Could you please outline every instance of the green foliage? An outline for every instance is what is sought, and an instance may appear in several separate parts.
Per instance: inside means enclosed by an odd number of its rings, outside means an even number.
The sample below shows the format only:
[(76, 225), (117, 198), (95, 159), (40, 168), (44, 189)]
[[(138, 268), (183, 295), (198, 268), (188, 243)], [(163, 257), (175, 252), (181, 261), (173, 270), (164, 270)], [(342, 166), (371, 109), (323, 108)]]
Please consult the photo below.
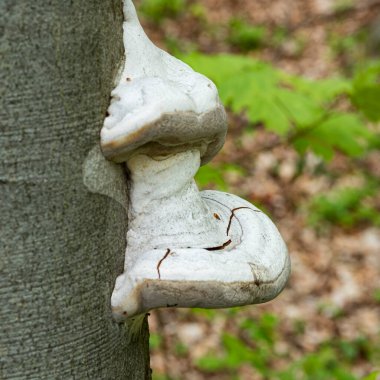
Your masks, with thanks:
[(202, 3), (197, 2), (190, 5), (189, 10), (193, 17), (197, 18), (198, 20), (205, 21), (207, 17), (207, 11)]
[(149, 339), (149, 345), (151, 350), (155, 350), (160, 348), (162, 342), (162, 338), (160, 335), (153, 333), (151, 333)]
[(335, 61), (339, 61), (343, 71), (352, 74), (357, 67), (358, 62), (362, 62), (367, 61), (368, 54), (371, 47), (371, 34), (368, 27), (363, 27), (357, 31), (343, 36), (339, 33), (331, 33), (329, 41), (334, 62)]
[(186, 356), (188, 354), (189, 348), (184, 344), (180, 342), (176, 342), (178, 343), (175, 346), (175, 351), (178, 356)]
[(226, 164), (220, 165), (210, 164), (201, 167), (197, 173), (195, 177), (197, 183), (200, 188), (209, 188), (210, 186), (214, 186), (218, 189), (222, 191), (228, 191), (228, 186), (224, 176), (229, 173), (234, 173), (244, 177), (245, 172), (244, 169), (237, 165), (231, 164)]
[(177, 17), (183, 10), (185, 6), (185, 0), (142, 0), (139, 8), (141, 13), (147, 18), (151, 21), (158, 24), (166, 17)]
[(358, 360), (363, 359), (369, 362), (375, 359), (378, 350), (373, 345), (367, 338), (362, 336), (350, 341), (346, 340), (338, 340), (331, 343), (331, 346), (334, 347), (337, 352), (339, 352), (340, 358), (341, 358), (348, 363), (352, 363)]
[(249, 349), (246, 346), (241, 340), (229, 334), (223, 334), (222, 341), (226, 353), (223, 357), (218, 357), (210, 355), (200, 359), (197, 364), (199, 368), (207, 372), (213, 372), (223, 370), (235, 370), (239, 368), (242, 364), (251, 362), (251, 361), (255, 360), (254, 353)]
[(354, 79), (353, 84), (353, 89), (352, 98), (353, 102), (362, 113), (370, 120), (374, 122), (380, 121), (380, 62), (374, 62), (359, 70)]
[(327, 221), (331, 223), (340, 225), (344, 227), (351, 227), (357, 224), (364, 223), (372, 223), (376, 225), (380, 225), (380, 212), (372, 205), (365, 203), (373, 196), (377, 194), (379, 184), (373, 181), (368, 183), (362, 188), (346, 188), (333, 191), (328, 194), (318, 196), (312, 200), (309, 209), (310, 212), (309, 221), (311, 225), (315, 226), (319, 225), (322, 221)]
[(256, 321), (249, 319), (243, 321), (240, 326), (249, 336), (253, 342), (261, 342), (264, 346), (273, 347), (275, 340), (275, 331), (278, 325), (279, 321), (275, 315), (271, 314), (263, 314), (259, 320), (260, 321)]
[(336, 379), (337, 380), (356, 380), (357, 378), (350, 373), (341, 363), (336, 351), (328, 347), (324, 347), (319, 352), (307, 355), (293, 366), (291, 371), (294, 375), (298, 372), (303, 374), (299, 377), (294, 376), (293, 378), (316, 380)]
[(373, 297), (375, 301), (376, 302), (380, 304), (380, 289), (376, 289), (374, 293)]
[(195, 315), (200, 315), (204, 317), (208, 320), (213, 320), (218, 312), (217, 310), (213, 309), (191, 308), (193, 309), (190, 309), (192, 313), (197, 314)]
[(363, 123), (361, 119), (356, 115), (351, 113), (333, 113), (325, 120), (320, 122), (318, 127), (312, 129), (307, 132), (306, 136), (302, 136), (302, 134), (294, 139), (294, 146), (303, 154), (310, 146), (310, 142), (312, 142), (312, 150), (318, 155), (327, 160), (332, 158), (336, 149), (352, 157), (358, 157), (364, 154), (367, 150), (371, 140), (372, 134)]
[[(207, 372), (213, 372), (217, 371), (228, 370), (233, 374), (244, 364), (250, 364), (257, 369), (263, 374), (268, 374), (269, 361), (274, 344), (275, 330), (278, 321), (276, 317), (270, 314), (264, 314), (258, 321), (248, 320), (244, 320), (240, 326), (242, 335), (252, 344), (248, 345), (242, 339), (226, 333), (222, 337), (222, 341), (225, 352), (224, 356), (218, 357), (209, 355), (200, 359), (197, 363), (199, 368)], [(254, 345), (260, 348), (258, 350), (254, 349)]]
[[(379, 86), (376, 77), (380, 63), (361, 73), (352, 81), (342, 78), (335, 78), (313, 81), (281, 72), (269, 64), (247, 57), (223, 54), (210, 57), (194, 53), (181, 58), (194, 68), (212, 79), (218, 87), (222, 101), (236, 113), (245, 112), (251, 124), (263, 124), (269, 130), (283, 137), (285, 142), (292, 143), (301, 153), (310, 150), (327, 160), (331, 159), (335, 151), (340, 151), (351, 157), (363, 155), (368, 149), (375, 134), (367, 127), (366, 117), (373, 121), (379, 116), (380, 107), (377, 107)], [(352, 101), (362, 111), (363, 117), (348, 111), (343, 111), (336, 106), (341, 98)]]
[(258, 26), (253, 26), (240, 19), (232, 19), (230, 23), (230, 30), (229, 41), (233, 47), (237, 48), (243, 51), (248, 51), (256, 49), (262, 46), (266, 35), (266, 31), (264, 27)]
[(335, 11), (344, 11), (353, 7), (354, 3), (354, 1), (352, 0), (336, 0), (334, 5)]
[(363, 380), (379, 380), (380, 376), (380, 371), (376, 371), (374, 372), (362, 379)]
[(211, 355), (202, 358), (197, 362), (197, 366), (205, 372), (215, 372), (227, 370), (236, 375), (236, 370), (244, 364), (253, 363), (254, 361), (259, 368), (265, 371), (265, 365), (262, 369), (261, 359), (239, 339), (229, 334), (224, 334), (222, 337), (222, 342), (226, 353), (224, 356), (218, 357)]
[(195, 179), (200, 188), (205, 188), (211, 185), (215, 185), (219, 190), (225, 191), (227, 190), (227, 186), (226, 182), (223, 177), (223, 173), (221, 168), (217, 167), (214, 165), (205, 165), (200, 168), (197, 173)]
[(287, 355), (277, 353), (275, 345), (276, 337), (276, 331), (279, 321), (277, 317), (271, 314), (265, 314), (257, 320), (246, 319), (239, 326), (239, 333), (235, 335), (223, 334), (222, 339), (224, 354), (220, 356), (208, 355), (200, 359), (197, 363), (198, 368), (206, 372), (218, 373), (227, 371), (232, 376), (237, 376), (238, 370), (243, 365), (250, 365), (265, 378), (273, 380), (359, 380), (356, 376), (350, 373), (349, 366), (353, 361), (361, 359), (370, 360), (373, 349), (372, 343), (363, 338), (352, 341), (339, 341), (327, 342), (321, 345), (318, 351), (307, 355), (291, 364), (284, 370), (276, 370), (272, 364)]

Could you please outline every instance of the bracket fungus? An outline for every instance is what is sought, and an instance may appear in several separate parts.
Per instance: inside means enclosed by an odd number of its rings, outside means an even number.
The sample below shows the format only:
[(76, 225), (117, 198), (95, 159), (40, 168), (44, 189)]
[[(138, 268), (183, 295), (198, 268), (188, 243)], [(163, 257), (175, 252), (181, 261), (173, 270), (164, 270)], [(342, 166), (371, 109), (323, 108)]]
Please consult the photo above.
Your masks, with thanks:
[(156, 47), (144, 33), (131, 0), (124, 0), (124, 41), (126, 60), (119, 82), (112, 92), (112, 100), (101, 133), (101, 149), (107, 159), (127, 165), (129, 198), (127, 242), (124, 273), (117, 278), (111, 301), (113, 315), (118, 321), (161, 307), (188, 307), (221, 308), (260, 303), (273, 299), (284, 287), (290, 274), (290, 262), (286, 247), (278, 231), (268, 217), (253, 205), (233, 195), (216, 191), (199, 192), (193, 178), (200, 165), (210, 161), (224, 144), (227, 127), (226, 115), (215, 86), (209, 79), (193, 71), (190, 67)]

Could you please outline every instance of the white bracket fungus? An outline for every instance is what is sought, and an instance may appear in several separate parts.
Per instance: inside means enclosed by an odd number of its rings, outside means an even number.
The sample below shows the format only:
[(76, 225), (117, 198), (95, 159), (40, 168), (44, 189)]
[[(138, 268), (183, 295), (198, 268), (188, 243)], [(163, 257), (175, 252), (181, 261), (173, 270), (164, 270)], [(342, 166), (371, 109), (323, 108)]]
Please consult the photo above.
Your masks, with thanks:
[(119, 320), (138, 315), (158, 307), (190, 307), (221, 308), (260, 303), (273, 299), (285, 287), (290, 271), (290, 263), (286, 247), (278, 231), (268, 217), (253, 205), (233, 195), (215, 191), (199, 192), (194, 181), (194, 176), (201, 164), (208, 162), (223, 147), (227, 126), (225, 111), (220, 103), (216, 87), (210, 80), (195, 72), (187, 65), (159, 49), (148, 39), (139, 22), (132, 1), (124, 0), (124, 41), (126, 60), (118, 85), (112, 92), (112, 100), (101, 133), (101, 146), (104, 156), (115, 162), (127, 164), (129, 176), (129, 219), (124, 273), (117, 278), (111, 301), (114, 317)]

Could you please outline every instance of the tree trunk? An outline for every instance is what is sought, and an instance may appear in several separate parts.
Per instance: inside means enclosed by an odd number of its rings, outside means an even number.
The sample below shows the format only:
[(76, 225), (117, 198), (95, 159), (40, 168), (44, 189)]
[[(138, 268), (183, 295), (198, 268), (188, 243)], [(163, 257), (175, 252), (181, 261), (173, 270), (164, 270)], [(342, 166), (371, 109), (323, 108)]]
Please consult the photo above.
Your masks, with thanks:
[(128, 345), (126, 328), (113, 322), (110, 312), (110, 297), (116, 276), (122, 272), (125, 246), (126, 212), (119, 203), (105, 196), (89, 192), (83, 181), (83, 164), (90, 150), (99, 143), (99, 132), (108, 104), (114, 78), (123, 55), (122, 36), (122, 0), (33, 0), (1, 0), (0, 5), (0, 217), (0, 303), (0, 379), (138, 379), (150, 379), (147, 325), (138, 340)]

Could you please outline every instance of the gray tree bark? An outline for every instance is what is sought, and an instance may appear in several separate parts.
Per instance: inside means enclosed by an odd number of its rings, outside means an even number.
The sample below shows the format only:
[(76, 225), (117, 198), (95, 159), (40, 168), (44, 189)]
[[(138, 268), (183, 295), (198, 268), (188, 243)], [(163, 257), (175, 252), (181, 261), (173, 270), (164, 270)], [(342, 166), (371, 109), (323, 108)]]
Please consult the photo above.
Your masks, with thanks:
[(116, 276), (122, 272), (125, 245), (126, 213), (120, 204), (108, 197), (89, 192), (83, 183), (83, 163), (88, 153), (98, 142), (100, 129), (108, 104), (114, 76), (123, 56), (122, 37), (122, 11), (121, 0), (0, 0), (0, 255), (0, 379), (150, 379), (148, 345), (148, 333), (146, 324), (138, 341), (128, 345), (126, 328), (113, 322), (110, 312), (110, 297)]

